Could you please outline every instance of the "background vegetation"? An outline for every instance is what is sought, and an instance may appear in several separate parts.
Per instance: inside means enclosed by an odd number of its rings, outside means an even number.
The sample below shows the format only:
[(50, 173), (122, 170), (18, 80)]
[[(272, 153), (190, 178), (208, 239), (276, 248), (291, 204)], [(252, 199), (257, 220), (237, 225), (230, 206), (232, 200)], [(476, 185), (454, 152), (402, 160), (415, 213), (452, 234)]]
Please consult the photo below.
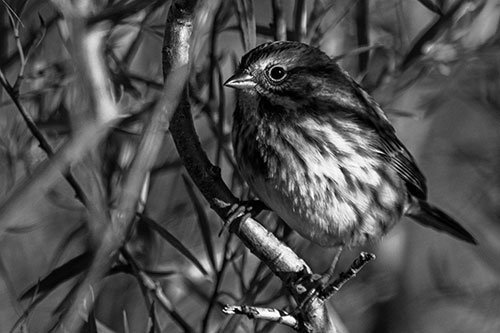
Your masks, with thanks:
[[(168, 130), (170, 116), (180, 98), (186, 73), (174, 72), (163, 88), (164, 70), (176, 64), (161, 64), (167, 14), (194, 1), (179, 1), (179, 8), (164, 0), (54, 1), (1, 0), (0, 7), (0, 251), (0, 332), (45, 332), (63, 325), (88, 332), (289, 332), (293, 329), (272, 322), (222, 314), (224, 304), (265, 306), (290, 311), (297, 304), (278, 278), (233, 235), (226, 230), (219, 234), (223, 225), (186, 172)], [(500, 204), (500, 39), (499, 30), (500, 6), (496, 0), (391, 0), (325, 1), (236, 0), (232, 1), (202, 1), (195, 7), (189, 78), (189, 106), (204, 150), (236, 197), (248, 198), (248, 191), (235, 169), (229, 139), (234, 95), (221, 85), (231, 74), (242, 54), (258, 43), (275, 39), (300, 40), (317, 46), (335, 58), (374, 95), (392, 119), (401, 138), (416, 157), (428, 179), (430, 199), (461, 221), (481, 242), (477, 248), (405, 221), (380, 242), (366, 249), (378, 255), (372, 262), (327, 303), (341, 332), (500, 332)], [(258, 219), (291, 247), (317, 273), (327, 268), (334, 254), (300, 238), (269, 213)], [(343, 255), (338, 269), (345, 271), (361, 249), (354, 249)]]

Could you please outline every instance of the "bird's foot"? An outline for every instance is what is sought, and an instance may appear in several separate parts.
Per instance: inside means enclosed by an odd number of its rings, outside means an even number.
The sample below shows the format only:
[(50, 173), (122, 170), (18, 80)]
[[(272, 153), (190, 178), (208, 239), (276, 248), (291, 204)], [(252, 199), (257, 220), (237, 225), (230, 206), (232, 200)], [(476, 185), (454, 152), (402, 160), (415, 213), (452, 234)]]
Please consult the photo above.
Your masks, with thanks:
[(318, 295), (324, 288), (329, 279), (327, 279), (324, 275), (307, 273), (302, 276), (298, 277), (296, 281), (294, 281), (292, 285), (293, 289), (297, 294), (297, 299), (300, 300), (298, 305), (296, 309), (297, 312), (301, 309), (307, 308), (312, 301), (317, 298)]
[(259, 200), (250, 200), (246, 201), (241, 201), (232, 205), (229, 209), (227, 216), (225, 225), (221, 229), (219, 233), (219, 237), (226, 229), (230, 228), (237, 219), (243, 221), (250, 217), (254, 217), (258, 215), (261, 211), (270, 209), (261, 201)]

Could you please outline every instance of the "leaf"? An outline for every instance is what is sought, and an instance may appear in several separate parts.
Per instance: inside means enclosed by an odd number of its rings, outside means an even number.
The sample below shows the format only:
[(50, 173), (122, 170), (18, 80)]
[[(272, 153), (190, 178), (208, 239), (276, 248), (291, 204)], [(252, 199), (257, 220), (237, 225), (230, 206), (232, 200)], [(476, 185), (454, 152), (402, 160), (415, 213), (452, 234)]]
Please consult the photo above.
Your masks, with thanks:
[(402, 63), (401, 68), (403, 71), (409, 67), (412, 63), (422, 55), (422, 50), (425, 45), (430, 41), (434, 39), (441, 32), (446, 28), (448, 23), (452, 20), (455, 13), (461, 8), (464, 3), (464, 0), (456, 0), (453, 4), (445, 14), (441, 16), (438, 20), (430, 24), (428, 28), (417, 38), (412, 47), (405, 57)]
[(208, 276), (208, 273), (198, 260), (192, 253), (189, 249), (188, 249), (172, 234), (160, 225), (155, 221), (148, 217), (142, 214), (138, 214), (140, 218), (140, 222), (143, 222), (154, 231), (155, 231), (164, 239), (177, 250), (193, 263), (200, 271), (203, 275)]
[[(87, 251), (80, 255), (72, 259), (55, 269), (46, 277), (31, 287), (20, 296), (19, 299), (24, 300), (22, 299), (32, 298), (32, 300), (27, 308), (19, 317), (10, 330), (11, 333), (18, 332), (18, 329), (23, 323), (34, 308), (57, 287), (64, 282), (77, 275), (90, 265), (91, 253)], [(56, 308), (53, 313), (58, 313), (67, 308), (70, 300), (77, 289), (78, 283), (71, 287), (71, 289)]]
[(86, 227), (84, 223), (81, 223), (73, 230), (67, 234), (65, 238), (61, 241), (54, 251), (54, 255), (50, 262), (49, 267), (52, 268), (57, 264), (63, 254), (65, 249), (72, 243), (74, 242), (76, 238), (80, 236), (85, 234), (86, 230)]
[(217, 265), (214, 254), (214, 250), (212, 242), (212, 232), (211, 234), (209, 219), (206, 213), (205, 207), (196, 194), (195, 190), (193, 185), (189, 179), (183, 175), (183, 180), (187, 189), (189, 195), (193, 203), (198, 218), (197, 220), (199, 225), (206, 249), (208, 257), (214, 270), (217, 271)]
[(123, 310), (123, 321), (124, 333), (130, 333), (130, 331), (129, 327), (127, 314), (125, 310)]
[(149, 313), (148, 323), (150, 326), (148, 333), (155, 333), (158, 331), (157, 326), (157, 322), (155, 310), (155, 302), (153, 301), (150, 308)]
[(442, 4), (439, 4), (431, 0), (418, 0), (422, 5), (431, 11), (439, 15), (443, 15), (442, 7)]
[(44, 278), (24, 292), (20, 295), (20, 300), (24, 300), (28, 298), (35, 297), (35, 295), (39, 294), (35, 303), (46, 297), (51, 292), (60, 285), (84, 271), (90, 264), (92, 257), (91, 253), (88, 251), (79, 255), (53, 270)]
[(96, 318), (94, 309), (92, 309), (89, 313), (87, 320), (87, 326), (86, 332), (91, 333), (116, 333), (118, 332), (112, 330)]
[(91, 311), (89, 311), (88, 319), (87, 324), (88, 322), (88, 327), (87, 332), (90, 333), (98, 333), (96, 320), (94, 310), (93, 308)]

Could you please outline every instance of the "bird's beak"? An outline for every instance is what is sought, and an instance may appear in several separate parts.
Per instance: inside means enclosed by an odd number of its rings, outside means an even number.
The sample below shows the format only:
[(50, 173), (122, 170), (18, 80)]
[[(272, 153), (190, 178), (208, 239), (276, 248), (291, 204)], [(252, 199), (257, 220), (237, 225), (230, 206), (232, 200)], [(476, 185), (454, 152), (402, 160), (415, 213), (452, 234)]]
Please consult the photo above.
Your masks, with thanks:
[(257, 83), (255, 81), (254, 77), (251, 75), (247, 73), (243, 72), (242, 73), (238, 72), (237, 73), (230, 77), (224, 84), (226, 86), (231, 88), (240, 89), (250, 89), (255, 87)]

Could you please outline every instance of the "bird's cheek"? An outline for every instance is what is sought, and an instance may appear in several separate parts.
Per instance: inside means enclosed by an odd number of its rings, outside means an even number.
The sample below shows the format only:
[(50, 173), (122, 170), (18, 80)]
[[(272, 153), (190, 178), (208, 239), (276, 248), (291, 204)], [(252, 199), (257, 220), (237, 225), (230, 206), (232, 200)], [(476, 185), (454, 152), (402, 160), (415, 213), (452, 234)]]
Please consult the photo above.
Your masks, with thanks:
[(266, 96), (267, 94), (267, 89), (266, 89), (260, 85), (257, 85), (255, 88), (255, 92), (260, 95), (262, 96)]
[(237, 96), (239, 100), (246, 100), (247, 102), (250, 100), (255, 100), (259, 95), (256, 89), (254, 88), (250, 89), (240, 90), (237, 91)]

